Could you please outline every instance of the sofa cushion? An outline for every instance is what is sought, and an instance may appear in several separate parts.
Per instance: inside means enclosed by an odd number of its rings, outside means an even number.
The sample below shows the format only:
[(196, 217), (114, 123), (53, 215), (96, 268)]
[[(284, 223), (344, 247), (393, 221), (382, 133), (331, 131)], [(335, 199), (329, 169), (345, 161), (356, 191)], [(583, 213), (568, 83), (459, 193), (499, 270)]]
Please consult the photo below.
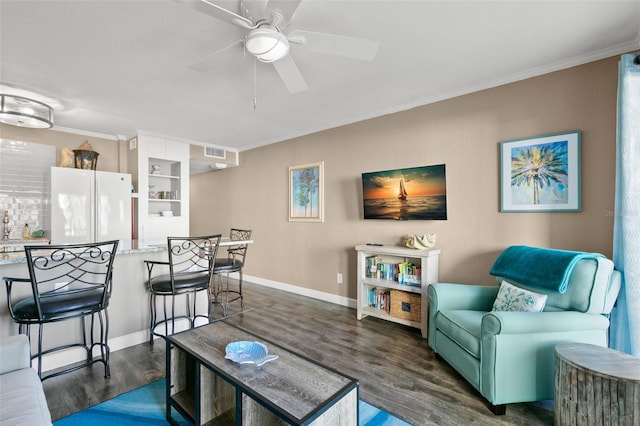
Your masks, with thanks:
[(436, 319), (436, 326), (441, 332), (457, 343), (467, 352), (477, 358), (480, 358), (481, 334), (481, 326), (482, 318), (485, 313), (481, 311), (459, 310), (447, 310), (438, 312)]
[(0, 405), (2, 408), (0, 411), (0, 426), (26, 426), (51, 425), (51, 419), (41, 381), (34, 369), (28, 368), (22, 369), (0, 375)]
[(541, 312), (545, 305), (547, 299), (547, 295), (534, 292), (517, 287), (503, 280), (492, 308), (493, 311), (531, 312)]

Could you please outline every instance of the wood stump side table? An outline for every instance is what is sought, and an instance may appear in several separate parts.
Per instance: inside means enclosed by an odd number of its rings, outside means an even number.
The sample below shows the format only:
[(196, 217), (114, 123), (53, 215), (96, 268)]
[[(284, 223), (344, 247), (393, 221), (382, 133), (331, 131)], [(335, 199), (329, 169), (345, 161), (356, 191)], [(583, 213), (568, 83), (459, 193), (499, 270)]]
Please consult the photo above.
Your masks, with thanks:
[(640, 359), (618, 351), (590, 344), (573, 343), (556, 345), (555, 382), (555, 426), (573, 425), (640, 425)]

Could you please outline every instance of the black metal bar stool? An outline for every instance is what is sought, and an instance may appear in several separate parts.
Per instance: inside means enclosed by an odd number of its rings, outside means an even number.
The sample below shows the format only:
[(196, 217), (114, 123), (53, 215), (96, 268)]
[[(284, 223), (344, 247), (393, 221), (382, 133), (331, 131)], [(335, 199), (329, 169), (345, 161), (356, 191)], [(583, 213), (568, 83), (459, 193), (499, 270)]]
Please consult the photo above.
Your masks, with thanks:
[[(69, 372), (97, 362), (103, 363), (105, 368), (105, 378), (110, 376), (108, 336), (109, 321), (107, 309), (111, 294), (113, 264), (117, 248), (118, 240), (86, 244), (64, 245), (24, 246), (30, 278), (21, 278), (3, 277), (7, 290), (9, 312), (12, 318), (19, 326), (18, 333), (25, 334), (30, 338), (30, 325), (38, 325), (38, 351), (30, 358), (38, 360), (38, 374), (42, 380)], [(81, 326), (80, 342), (66, 344), (43, 350), (43, 336), (44, 324), (79, 319)], [(46, 376), (42, 377), (42, 356), (50, 353), (76, 347), (84, 348), (86, 352), (86, 361), (55, 372)], [(14, 301), (14, 293), (19, 285), (30, 283), (32, 295)], [(93, 357), (94, 348), (98, 348), (101, 356)], [(94, 330), (97, 321), (100, 329)], [(87, 320), (90, 324), (87, 331)]]
[[(209, 318), (210, 305), (206, 315), (197, 313), (197, 293), (201, 291), (208, 292), (212, 274), (212, 265), (219, 245), (221, 234), (208, 236), (194, 237), (168, 237), (168, 262), (146, 260), (148, 275), (147, 285), (150, 293), (150, 343), (153, 344), (154, 336), (165, 337), (176, 332), (175, 324), (177, 319), (187, 319), (189, 328), (195, 327), (196, 318)], [(176, 297), (185, 295), (186, 305), (184, 311), (177, 312), (176, 307)], [(163, 298), (163, 318), (159, 320), (156, 303), (158, 295)], [(168, 273), (158, 273), (160, 265), (168, 268)], [(158, 332), (155, 328), (164, 324), (164, 334)], [(171, 299), (170, 314), (167, 305), (167, 298)]]
[[(242, 308), (244, 306), (243, 301), (242, 287), (243, 279), (243, 268), (246, 261), (246, 256), (248, 247), (247, 243), (230, 245), (226, 247), (226, 256), (221, 256), (215, 259), (213, 269), (214, 279), (216, 279), (216, 288), (212, 288), (212, 302), (220, 304), (223, 308), (223, 315), (227, 316), (227, 308), (229, 303), (239, 299)], [(230, 233), (230, 241), (245, 241), (251, 239), (252, 230), (231, 228)], [(229, 290), (229, 274), (237, 272), (239, 275), (238, 286), (238, 290)], [(229, 299), (229, 294), (235, 294), (235, 297)]]

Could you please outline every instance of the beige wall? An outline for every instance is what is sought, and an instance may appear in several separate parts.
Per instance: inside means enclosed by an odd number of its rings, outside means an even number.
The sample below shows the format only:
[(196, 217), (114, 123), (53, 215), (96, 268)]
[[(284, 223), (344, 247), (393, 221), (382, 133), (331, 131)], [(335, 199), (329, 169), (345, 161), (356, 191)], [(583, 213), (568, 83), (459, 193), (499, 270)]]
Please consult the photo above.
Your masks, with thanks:
[(56, 166), (60, 160), (60, 153), (62, 148), (77, 149), (86, 141), (90, 143), (95, 151), (99, 153), (98, 160), (96, 166), (96, 170), (115, 172), (127, 172), (126, 161), (124, 155), (127, 153), (121, 148), (126, 146), (114, 140), (98, 137), (65, 132), (49, 129), (32, 129), (24, 128), (8, 125), (0, 124), (0, 138), (17, 140), (48, 145), (52, 145), (56, 147)]
[[(566, 70), (476, 93), (243, 152), (240, 167), (194, 176), (191, 180), (191, 234), (204, 234), (217, 231), (227, 233), (230, 226), (252, 228), (256, 242), (249, 249), (245, 274), (352, 298), (356, 297), (356, 266), (355, 245), (368, 242), (398, 244), (405, 233), (437, 233), (437, 247), (441, 249), (440, 281), (488, 284), (494, 282), (488, 273), (498, 253), (511, 244), (522, 244), (575, 250), (596, 251), (611, 257), (613, 218), (606, 214), (614, 207), (615, 127), (618, 56)], [(499, 213), (499, 141), (573, 130), (582, 130), (582, 211), (569, 213)], [(363, 221), (361, 172), (446, 163), (448, 221)], [(291, 223), (287, 221), (288, 166), (317, 162), (325, 162), (325, 223)], [(336, 284), (336, 273), (344, 273), (344, 285)]]

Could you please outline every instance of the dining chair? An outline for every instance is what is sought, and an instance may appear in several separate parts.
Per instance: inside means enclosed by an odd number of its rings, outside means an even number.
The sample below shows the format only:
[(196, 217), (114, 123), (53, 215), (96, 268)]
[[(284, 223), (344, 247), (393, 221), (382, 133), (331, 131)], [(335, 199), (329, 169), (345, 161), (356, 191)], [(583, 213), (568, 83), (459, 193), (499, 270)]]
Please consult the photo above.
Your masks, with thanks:
[[(213, 264), (221, 238), (220, 234), (206, 236), (192, 237), (167, 237), (168, 261), (162, 261), (144, 260), (148, 273), (147, 285), (150, 293), (150, 327), (149, 332), (150, 344), (153, 344), (154, 336), (165, 337), (176, 332), (176, 320), (183, 319), (188, 320), (188, 328), (195, 328), (196, 318), (206, 318), (208, 323), (210, 306), (206, 314), (197, 314), (197, 293), (204, 291), (208, 294), (212, 273)], [(176, 299), (183, 295), (186, 303), (184, 310), (180, 309), (176, 312)], [(163, 317), (158, 320), (157, 297), (162, 297), (162, 307)], [(164, 334), (155, 329), (163, 324)], [(167, 297), (171, 300), (170, 314), (167, 305)], [(169, 323), (172, 324), (169, 332)]]
[[(226, 247), (226, 254), (215, 259), (213, 267), (213, 274), (218, 280), (217, 290), (211, 289), (214, 291), (213, 298), (215, 304), (220, 297), (224, 296), (225, 302), (219, 302), (223, 307), (225, 317), (226, 315), (226, 309), (229, 303), (239, 299), (242, 308), (243, 306), (243, 296), (242, 292), (243, 274), (243, 269), (246, 259), (248, 244), (234, 244)], [(252, 230), (248, 230), (235, 228), (230, 228), (230, 241), (245, 241), (251, 239)], [(229, 274), (237, 272), (239, 275), (238, 286), (238, 290), (229, 290)], [(233, 299), (229, 299), (229, 293), (237, 295)], [(224, 275), (225, 283), (222, 283), (222, 275)]]
[[(38, 325), (38, 337), (37, 352), (31, 356), (32, 360), (37, 358), (38, 362), (37, 372), (41, 380), (67, 373), (97, 362), (104, 364), (104, 378), (110, 377), (108, 337), (109, 319), (107, 310), (111, 294), (113, 265), (118, 245), (118, 240), (84, 244), (24, 246), (30, 278), (2, 277), (6, 285), (9, 312), (14, 322), (18, 324), (18, 332), (30, 338), (30, 329), (32, 325)], [(87, 352), (85, 362), (42, 376), (42, 359), (44, 355), (77, 347), (82, 348)], [(59, 345), (47, 349), (43, 349), (43, 334), (45, 325), (75, 319), (80, 319), (80, 337), (65, 336)], [(23, 285), (30, 285), (31, 294), (26, 297), (19, 297), (26, 293)], [(99, 356), (94, 356), (94, 349), (99, 351)], [(99, 326), (96, 330), (96, 322)]]

